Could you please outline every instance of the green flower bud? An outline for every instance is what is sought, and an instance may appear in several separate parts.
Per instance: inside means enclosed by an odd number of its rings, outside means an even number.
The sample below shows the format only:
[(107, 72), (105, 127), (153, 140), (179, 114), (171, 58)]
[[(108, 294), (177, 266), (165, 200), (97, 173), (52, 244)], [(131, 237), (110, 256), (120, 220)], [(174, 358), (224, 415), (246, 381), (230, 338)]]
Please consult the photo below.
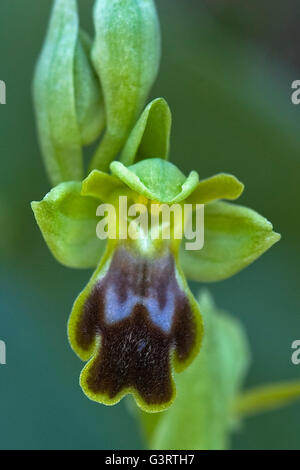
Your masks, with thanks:
[(93, 69), (89, 58), (91, 43), (86, 34), (80, 32), (76, 0), (55, 0), (46, 40), (37, 65), (34, 80), (34, 99), (40, 143), (46, 167), (50, 180), (54, 184), (70, 180), (81, 180), (83, 176), (82, 146), (90, 143), (99, 136), (104, 124), (104, 113), (103, 100), (99, 82)]
[(159, 24), (153, 0), (97, 0), (95, 5), (94, 18), (96, 35), (92, 53), (94, 66), (99, 76), (103, 91), (105, 104), (107, 129), (103, 139), (92, 161), (91, 169), (100, 169), (107, 172), (110, 163), (117, 155), (124, 145), (131, 130), (137, 118), (143, 107), (148, 94), (157, 74), (160, 56), (160, 33)]
[(74, 65), (75, 93), (75, 100), (77, 116), (82, 145), (88, 145), (97, 139), (103, 129), (105, 122), (105, 112), (102, 92), (100, 86), (89, 57), (90, 57), (92, 42), (88, 35), (84, 32), (80, 31), (76, 46)]

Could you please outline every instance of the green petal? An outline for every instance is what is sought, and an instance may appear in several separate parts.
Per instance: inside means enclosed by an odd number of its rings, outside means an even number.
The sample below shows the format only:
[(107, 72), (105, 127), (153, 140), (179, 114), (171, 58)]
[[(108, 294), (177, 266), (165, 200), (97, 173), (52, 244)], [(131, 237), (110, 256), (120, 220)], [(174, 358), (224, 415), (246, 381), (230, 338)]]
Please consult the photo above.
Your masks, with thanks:
[(230, 174), (220, 173), (210, 178), (200, 181), (197, 187), (194, 192), (190, 195), (186, 202), (194, 204), (201, 204), (208, 203), (215, 200), (220, 199), (229, 199), (231, 200), (236, 199), (240, 196), (244, 189), (244, 185), (236, 178)]
[(241, 394), (236, 400), (234, 404), (234, 412), (238, 417), (242, 417), (278, 408), (286, 405), (300, 399), (300, 382), (296, 380), (290, 382), (286, 382), (275, 384), (265, 385), (248, 390)]
[(184, 175), (176, 166), (165, 160), (159, 159), (145, 159), (127, 168), (121, 162), (113, 162), (110, 166), (112, 173), (132, 189), (137, 192), (152, 200), (167, 203), (176, 203), (184, 200), (193, 192), (198, 183), (198, 174), (193, 170), (187, 178)]
[(105, 245), (96, 235), (96, 227), (97, 223), (96, 210), (99, 204), (99, 200), (89, 197), (85, 197), (81, 196), (81, 183), (73, 182), (63, 183), (52, 189), (41, 202), (32, 202), (32, 207), (37, 222), (45, 240), (50, 250), (57, 260), (68, 267), (81, 268), (88, 268), (93, 267), (98, 263), (104, 249)]
[(152, 414), (140, 413), (141, 420), (151, 449), (220, 450), (228, 447), (232, 421), (231, 408), (232, 401), (239, 392), (249, 365), (249, 353), (247, 340), (241, 324), (232, 316), (219, 310), (215, 305), (210, 295), (206, 292), (201, 295), (199, 303), (200, 310), (204, 318), (204, 341), (199, 354), (187, 370), (175, 377), (177, 389), (177, 396), (173, 405), (166, 412), (153, 416)]
[[(245, 207), (223, 202), (217, 202), (205, 205), (204, 228), (204, 246), (202, 250), (198, 251), (181, 250), (181, 264), (187, 277), (194, 280), (206, 282), (222, 280), (231, 276), (250, 264), (280, 239), (280, 235), (274, 232), (272, 224), (266, 219), (254, 211)], [(184, 249), (184, 242), (182, 246)]]
[(82, 187), (81, 194), (85, 196), (89, 196), (100, 199), (101, 201), (106, 202), (112, 192), (124, 185), (121, 180), (113, 176), (98, 170), (93, 170), (89, 175), (82, 183)]
[(94, 12), (94, 19), (96, 35), (92, 53), (93, 62), (101, 83), (105, 100), (107, 129), (104, 137), (92, 161), (91, 169), (107, 170), (111, 161), (115, 158), (123, 146), (140, 112), (141, 112), (150, 89), (157, 75), (160, 57), (160, 33), (158, 20), (153, 0), (96, 0)]
[(145, 109), (130, 135), (125, 146), (120, 159), (123, 164), (127, 166), (146, 158), (158, 158), (167, 159), (169, 154), (169, 149), (171, 125), (171, 113), (167, 102), (162, 98), (158, 98), (151, 102)]

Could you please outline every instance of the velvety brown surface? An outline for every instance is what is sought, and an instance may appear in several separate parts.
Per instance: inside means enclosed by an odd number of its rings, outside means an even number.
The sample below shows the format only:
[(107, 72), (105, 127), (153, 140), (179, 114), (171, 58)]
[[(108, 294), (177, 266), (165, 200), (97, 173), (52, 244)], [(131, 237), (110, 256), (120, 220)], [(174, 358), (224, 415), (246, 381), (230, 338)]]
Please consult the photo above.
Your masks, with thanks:
[(103, 393), (112, 398), (125, 388), (131, 387), (136, 389), (147, 404), (161, 404), (169, 401), (172, 396), (170, 361), (170, 351), (175, 348), (178, 361), (184, 361), (188, 356), (195, 342), (196, 332), (195, 320), (185, 293), (181, 291), (175, 278), (174, 261), (171, 255), (153, 260), (135, 256), (123, 249), (119, 249), (114, 255), (106, 276), (96, 284), (84, 308), (83, 313), (77, 327), (77, 340), (82, 349), (88, 349), (96, 335), (101, 335), (101, 346), (86, 383), (93, 393)]

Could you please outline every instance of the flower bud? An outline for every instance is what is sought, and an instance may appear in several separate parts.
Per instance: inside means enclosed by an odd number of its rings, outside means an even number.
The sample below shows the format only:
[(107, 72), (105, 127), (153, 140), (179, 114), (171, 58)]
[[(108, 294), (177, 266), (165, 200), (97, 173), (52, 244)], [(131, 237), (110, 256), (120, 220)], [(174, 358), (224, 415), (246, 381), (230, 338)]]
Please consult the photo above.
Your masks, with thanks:
[(89, 58), (91, 43), (86, 34), (80, 32), (76, 0), (55, 0), (46, 40), (37, 65), (34, 82), (34, 98), (37, 122), (41, 147), (47, 171), (51, 181), (54, 185), (64, 181), (73, 180), (81, 180), (83, 176), (82, 146), (90, 143), (98, 137), (104, 125), (104, 111), (103, 100), (100, 85)]
[(77, 116), (82, 145), (88, 145), (97, 139), (103, 129), (105, 121), (105, 114), (103, 97), (99, 82), (90, 60), (90, 55), (92, 42), (88, 35), (84, 32), (80, 30), (75, 52), (74, 69), (75, 91), (75, 100)]
[(150, 89), (157, 75), (160, 57), (160, 29), (155, 6), (152, 0), (97, 0), (95, 5), (94, 18), (96, 35), (92, 53), (92, 59), (96, 70), (99, 76), (104, 96), (106, 116), (106, 132), (92, 162), (91, 169), (108, 170), (109, 164), (117, 155), (124, 145), (129, 134), (136, 120), (144, 105)]

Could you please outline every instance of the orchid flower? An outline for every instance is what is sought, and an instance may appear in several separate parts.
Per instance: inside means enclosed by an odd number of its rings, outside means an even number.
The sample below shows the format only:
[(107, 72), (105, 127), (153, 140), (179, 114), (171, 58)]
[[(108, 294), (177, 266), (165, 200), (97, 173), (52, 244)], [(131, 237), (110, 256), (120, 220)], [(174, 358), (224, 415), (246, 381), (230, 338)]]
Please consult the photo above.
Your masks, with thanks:
[[(82, 183), (72, 182), (62, 183), (50, 191), (43, 200), (32, 204), (36, 219), (51, 251), (60, 262), (72, 267), (97, 267), (88, 284), (75, 301), (68, 326), (70, 344), (81, 359), (88, 362), (82, 372), (80, 382), (83, 389), (89, 398), (109, 405), (117, 403), (126, 393), (132, 393), (141, 408), (148, 411), (160, 411), (170, 406), (175, 397), (174, 373), (184, 370), (199, 352), (203, 334), (202, 317), (197, 303), (188, 286), (185, 275), (204, 281), (220, 280), (234, 274), (254, 260), (279, 239), (269, 222), (252, 210), (219, 199), (237, 199), (244, 187), (233, 175), (219, 174), (199, 182), (198, 174), (194, 171), (186, 178), (176, 166), (161, 158), (148, 158), (128, 166), (116, 161), (110, 164), (111, 175), (94, 169)], [(205, 246), (199, 251), (185, 251), (183, 234), (178, 238), (178, 230), (182, 230), (182, 219), (174, 217), (171, 223), (169, 240), (151, 238), (151, 234), (138, 233), (136, 239), (123, 239), (119, 225), (120, 215), (119, 199), (124, 196), (133, 204), (142, 204), (147, 208), (162, 202), (169, 206), (173, 204), (205, 204)], [(96, 238), (97, 208), (104, 203), (115, 209), (116, 218), (113, 222), (113, 236), (106, 241)], [(134, 129), (129, 139), (130, 146), (140, 150), (145, 132), (138, 133)], [(127, 226), (132, 219), (126, 215)], [(110, 223), (102, 218), (102, 223)]]
[[(56, 0), (44, 46), (37, 66), (34, 83), (34, 98), (41, 149), (49, 177), (54, 186), (41, 202), (32, 202), (34, 214), (48, 247), (59, 262), (71, 268), (95, 268), (92, 277), (75, 301), (68, 324), (70, 346), (86, 364), (81, 374), (80, 381), (83, 391), (92, 400), (109, 405), (117, 404), (126, 394), (132, 394), (141, 410), (156, 413), (170, 407), (176, 396), (176, 373), (184, 371), (201, 353), (202, 338), (205, 331), (201, 310), (189, 288), (187, 278), (203, 282), (225, 279), (235, 274), (252, 262), (280, 239), (270, 222), (252, 210), (227, 201), (238, 199), (244, 188), (243, 184), (231, 174), (221, 173), (201, 181), (195, 170), (187, 177), (174, 165), (168, 161), (170, 146), (171, 112), (164, 98), (154, 99), (143, 109), (148, 94), (157, 74), (160, 56), (160, 32), (153, 0), (96, 0), (94, 9), (95, 37), (93, 41), (80, 29), (76, 0)], [(204, 246), (191, 250), (185, 235), (182, 211), (174, 212), (167, 225), (159, 218), (150, 231), (145, 231), (140, 224), (161, 204), (168, 209), (190, 207), (192, 216), (197, 218), (197, 207), (204, 206)], [(83, 146), (95, 142), (105, 130), (87, 173), (84, 178)], [(125, 199), (136, 212), (123, 211), (120, 202)], [(169, 237), (153, 237), (153, 229), (161, 235), (167, 227)], [(135, 236), (124, 237), (124, 227), (128, 233), (134, 225)], [(103, 227), (109, 228), (103, 236)]]

